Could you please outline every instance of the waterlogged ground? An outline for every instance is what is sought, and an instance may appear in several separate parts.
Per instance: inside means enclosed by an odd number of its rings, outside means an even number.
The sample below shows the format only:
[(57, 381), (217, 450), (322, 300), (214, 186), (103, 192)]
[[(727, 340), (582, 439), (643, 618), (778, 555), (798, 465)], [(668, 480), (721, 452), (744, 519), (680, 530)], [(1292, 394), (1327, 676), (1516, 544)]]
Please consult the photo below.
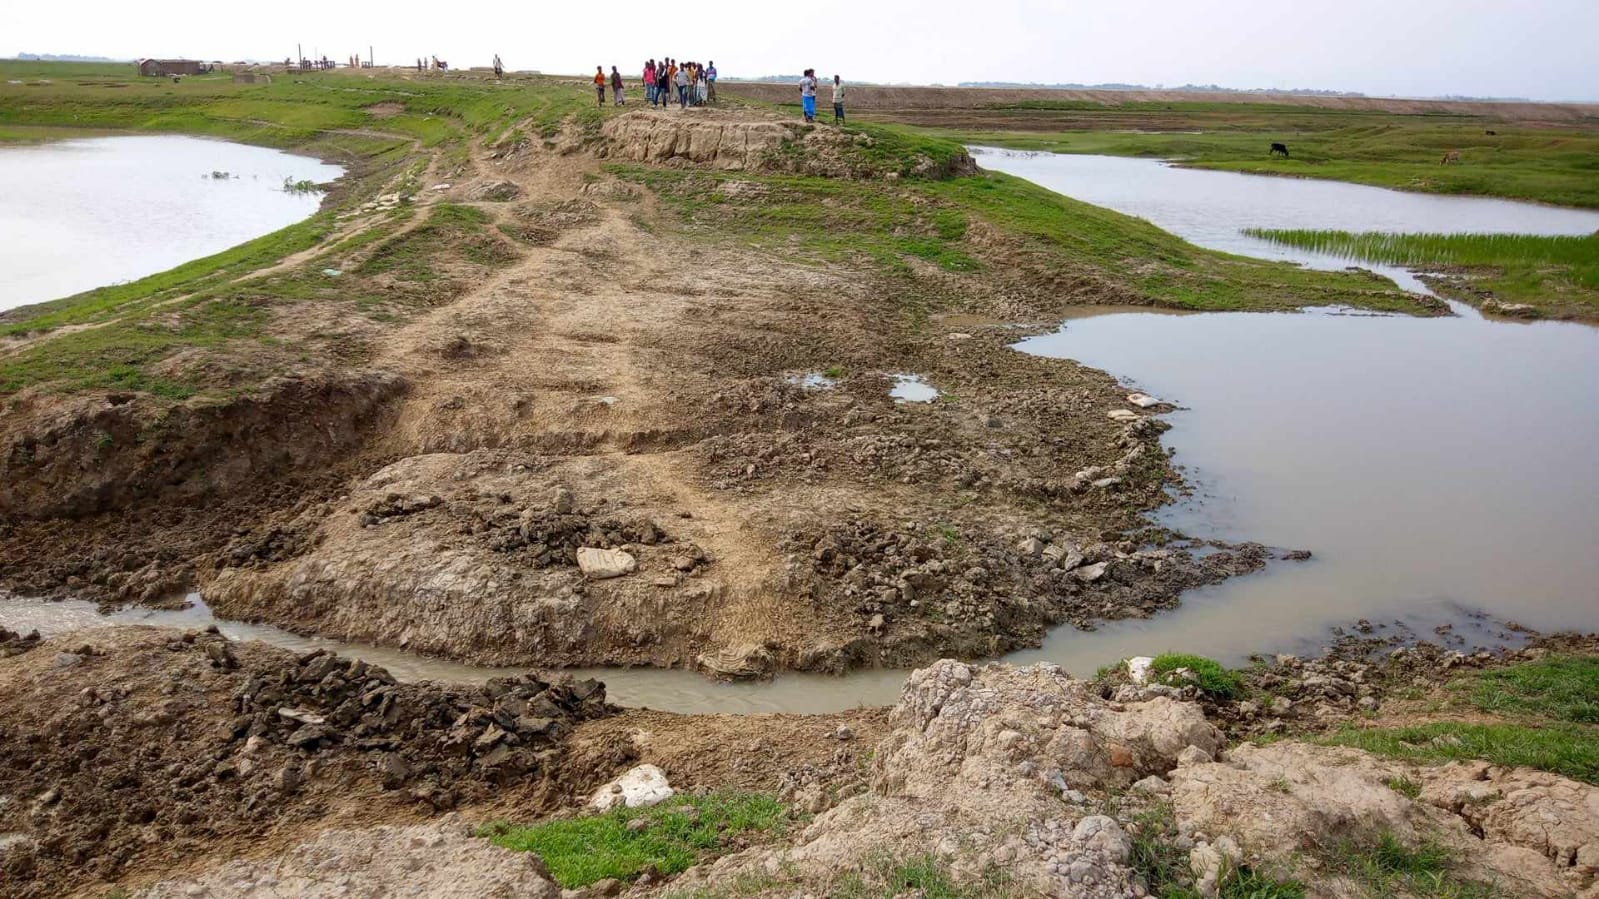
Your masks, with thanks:
[(212, 140), (175, 136), (126, 136), (72, 140), (21, 147), (0, 147), (0, 273), (0, 310), (53, 299), (160, 272), (275, 231), (315, 213), (322, 195), (284, 191), (284, 180), (330, 182), (344, 173), (340, 167), (275, 150)]
[(1599, 514), (1599, 329), (1562, 323), (1515, 324), (1486, 320), (1464, 311), (1459, 318), (1435, 319), (1318, 313), (1170, 315), (1125, 312), (1069, 321), (1059, 333), (1023, 341), (1022, 351), (1079, 360), (1184, 407), (1165, 418), (1174, 425), (1163, 441), (1174, 449), (1196, 494), (1156, 517), (1194, 536), (1257, 540), (1314, 551), (1315, 558), (1185, 595), (1183, 608), (1152, 621), (1114, 624), (1093, 635), (1059, 633), (1035, 656), (1048, 658), (1080, 652), (1088, 640), (1110, 655), (1180, 648), (1233, 660), (1259, 650), (1292, 649), (1362, 617), (1378, 622), (1402, 619), (1424, 627), (1460, 621), (1469, 609), (1543, 629), (1594, 629), (1599, 560), (1591, 551)]

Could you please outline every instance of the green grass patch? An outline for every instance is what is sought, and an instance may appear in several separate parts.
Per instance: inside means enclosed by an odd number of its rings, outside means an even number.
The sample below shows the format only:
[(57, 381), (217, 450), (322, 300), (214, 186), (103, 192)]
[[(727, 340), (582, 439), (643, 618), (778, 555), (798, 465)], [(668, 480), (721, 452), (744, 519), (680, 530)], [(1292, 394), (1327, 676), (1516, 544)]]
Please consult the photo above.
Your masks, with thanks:
[(1421, 784), (1409, 777), (1401, 775), (1383, 780), (1384, 784), (1393, 791), (1410, 799), (1417, 799), (1423, 790)]
[(1202, 656), (1178, 653), (1165, 653), (1155, 657), (1150, 669), (1150, 674), (1157, 682), (1171, 686), (1195, 685), (1205, 692), (1219, 699), (1230, 699), (1242, 694), (1245, 689), (1244, 680), (1238, 672), (1227, 669), (1215, 661)]
[(1447, 848), (1427, 840), (1410, 847), (1390, 833), (1383, 833), (1376, 840), (1367, 842), (1346, 842), (1333, 846), (1327, 854), (1331, 868), (1363, 885), (1375, 897), (1402, 895), (1425, 899), (1488, 899), (1500, 895), (1491, 885), (1463, 878), (1456, 873), (1456, 859)]
[(1527, 766), (1599, 785), (1599, 727), (1563, 724), (1540, 726), (1451, 722), (1437, 722), (1400, 728), (1343, 728), (1318, 739), (1322, 743), (1355, 747), (1382, 756), (1424, 762), (1481, 759), (1505, 766)]
[(1460, 268), (1471, 270), (1477, 284), (1503, 301), (1535, 305), (1546, 312), (1599, 315), (1599, 233), (1583, 236), (1548, 236), (1488, 234), (1425, 234), (1355, 233), (1335, 231), (1250, 229), (1246, 233), (1273, 242), (1362, 261), (1395, 264), (1419, 269)]
[(390, 274), (401, 280), (413, 282), (433, 282), (446, 276), (439, 264), (442, 255), (458, 253), (467, 260), (488, 267), (498, 267), (514, 261), (518, 255), (489, 232), (490, 215), (475, 207), (454, 204), (440, 203), (431, 207), (427, 220), (419, 227), (383, 242), (356, 271), (363, 275)]
[(1599, 724), (1599, 656), (1551, 656), (1543, 659), (1480, 672), (1460, 682), (1470, 703), (1480, 710), (1494, 713), (1533, 716), (1577, 724)]
[[(565, 888), (579, 888), (603, 879), (632, 880), (649, 868), (663, 874), (674, 874), (753, 836), (779, 834), (791, 819), (783, 806), (769, 795), (720, 792), (702, 796), (679, 796), (653, 807), (637, 809), (617, 808), (599, 815), (555, 820), (528, 826), (486, 828), (484, 832), (496, 845), (515, 850), (536, 852), (544, 862), (558, 884)], [(643, 830), (629, 830), (628, 823), (639, 819), (648, 823)]]

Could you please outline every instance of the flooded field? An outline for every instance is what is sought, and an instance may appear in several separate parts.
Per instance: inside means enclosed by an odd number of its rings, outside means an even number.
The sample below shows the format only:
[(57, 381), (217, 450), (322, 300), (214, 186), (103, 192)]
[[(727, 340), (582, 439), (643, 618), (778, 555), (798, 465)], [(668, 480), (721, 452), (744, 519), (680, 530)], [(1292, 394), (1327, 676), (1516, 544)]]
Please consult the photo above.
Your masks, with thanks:
[(316, 212), (322, 194), (285, 191), (284, 180), (322, 182), (337, 179), (344, 170), (307, 157), (233, 143), (180, 136), (132, 136), (82, 139), (0, 149), (0, 273), (0, 310), (53, 299), (160, 272), (278, 230)]

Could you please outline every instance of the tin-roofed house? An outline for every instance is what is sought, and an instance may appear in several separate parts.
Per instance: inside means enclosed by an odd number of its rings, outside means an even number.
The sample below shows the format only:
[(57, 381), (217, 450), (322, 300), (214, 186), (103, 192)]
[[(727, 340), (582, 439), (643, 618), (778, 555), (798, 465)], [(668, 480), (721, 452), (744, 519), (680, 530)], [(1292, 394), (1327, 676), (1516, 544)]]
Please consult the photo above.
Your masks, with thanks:
[(209, 71), (209, 66), (201, 61), (180, 59), (155, 59), (151, 58), (138, 60), (138, 68), (141, 76), (160, 77), (179, 75), (194, 75), (203, 74)]

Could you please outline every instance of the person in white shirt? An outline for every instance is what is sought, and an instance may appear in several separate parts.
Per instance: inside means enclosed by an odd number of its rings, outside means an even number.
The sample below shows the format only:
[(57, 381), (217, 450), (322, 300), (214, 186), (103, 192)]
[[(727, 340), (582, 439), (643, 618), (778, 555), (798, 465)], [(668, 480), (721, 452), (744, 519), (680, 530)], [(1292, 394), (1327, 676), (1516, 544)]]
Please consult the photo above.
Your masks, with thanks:
[(811, 123), (815, 122), (817, 80), (814, 73), (814, 69), (806, 69), (799, 83), (801, 91), (804, 116), (806, 122)]
[(839, 75), (835, 74), (832, 89), (832, 100), (835, 125), (842, 126), (845, 122), (845, 111), (844, 106), (845, 88)]

